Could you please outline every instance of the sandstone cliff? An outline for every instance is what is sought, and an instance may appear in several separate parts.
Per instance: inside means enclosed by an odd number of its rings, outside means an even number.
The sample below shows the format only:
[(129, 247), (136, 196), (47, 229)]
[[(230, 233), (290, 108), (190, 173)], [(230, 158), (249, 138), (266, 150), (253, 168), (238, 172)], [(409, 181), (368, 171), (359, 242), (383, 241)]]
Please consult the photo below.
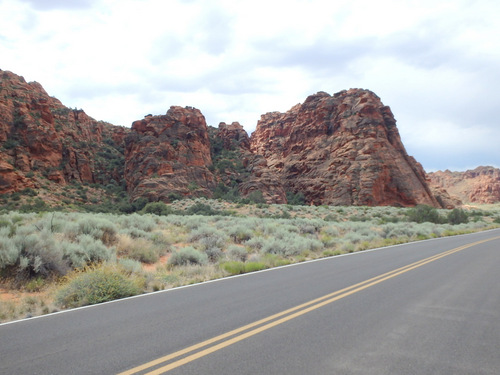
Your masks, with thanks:
[(268, 166), (266, 160), (260, 155), (251, 152), (250, 147), (250, 139), (247, 133), (238, 122), (234, 122), (229, 125), (220, 122), (218, 129), (214, 130), (212, 138), (212, 152), (215, 164), (214, 169), (218, 174), (218, 180), (228, 187), (235, 187), (238, 191), (238, 196), (243, 197), (254, 197), (258, 194), (261, 194), (264, 201), (268, 203), (275, 203), (280, 204), (287, 203), (285, 190), (278, 178)]
[(437, 207), (441, 206), (428, 187), (425, 174), (420, 164), (407, 154), (401, 141), (394, 118), (389, 107), (385, 106), (375, 94), (367, 90), (352, 89), (332, 95), (322, 92), (309, 96), (303, 104), (298, 104), (285, 113), (274, 112), (263, 115), (251, 137), (251, 150), (256, 154), (263, 155), (268, 165), (279, 177), (286, 190), (294, 193), (303, 192), (308, 203), (318, 205), (322, 204), (339, 205), (388, 205), (411, 206), (418, 204), (425, 204)]
[(449, 194), (456, 197), (465, 203), (471, 203), (488, 204), (500, 202), (500, 169), (488, 166), (481, 166), (472, 170), (468, 170), (464, 172), (440, 171), (427, 173), (432, 185), (446, 190), (450, 193)]
[(212, 164), (207, 126), (204, 117), (199, 110), (191, 107), (184, 108), (176, 106), (172, 106), (165, 115), (155, 116), (148, 116), (133, 123), (132, 128), (125, 141), (125, 179), (127, 183), (127, 188), (132, 200), (145, 196), (149, 201), (170, 201), (173, 197), (200, 196), (211, 196), (211, 192), (216, 186), (215, 178), (209, 168)]
[(149, 116), (132, 124), (132, 130), (126, 139), (126, 153), (125, 176), (129, 193), (132, 200), (143, 197), (151, 201), (171, 201), (178, 198), (198, 196), (212, 197), (243, 198), (255, 192), (261, 193), (264, 200), (270, 203), (286, 203), (285, 192), (275, 177), (266, 167), (265, 160), (255, 161), (259, 158), (251, 153), (248, 134), (239, 123), (226, 124), (220, 123), (219, 128), (207, 127), (204, 117), (197, 108), (172, 106), (165, 116)]
[(107, 184), (111, 182), (120, 184), (123, 173), (123, 140), (128, 129), (95, 120), (85, 114), (82, 110), (70, 109), (62, 105), (60, 101), (48, 95), (38, 82), (26, 82), (24, 78), (10, 72), (0, 70), (0, 193), (16, 192), (26, 188), (40, 188), (44, 180), (61, 185), (74, 181), (78, 182)]

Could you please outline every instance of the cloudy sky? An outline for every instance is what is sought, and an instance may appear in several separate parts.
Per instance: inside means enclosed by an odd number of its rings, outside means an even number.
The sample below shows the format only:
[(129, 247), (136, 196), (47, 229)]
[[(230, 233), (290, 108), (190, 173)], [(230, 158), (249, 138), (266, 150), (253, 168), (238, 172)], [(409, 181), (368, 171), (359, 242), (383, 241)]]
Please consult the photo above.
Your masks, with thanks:
[(250, 0), (0, 0), (0, 68), (23, 76), (28, 81), (39, 81), (49, 94), (58, 98), (67, 106), (80, 108), (96, 119), (127, 126), (149, 113), (164, 114), (171, 105), (192, 106), (200, 109), (210, 125), (217, 126), (219, 122), (239, 121), (249, 133), (253, 132), (261, 114), (272, 111), (286, 111), (313, 93), (325, 91), (331, 94), (350, 87), (371, 89), (393, 110), (406, 150), (429, 171), (441, 169), (464, 170), (481, 165), (500, 166), (500, 118), (498, 114), (500, 97), (500, 3), (496, 0), (377, 0)]

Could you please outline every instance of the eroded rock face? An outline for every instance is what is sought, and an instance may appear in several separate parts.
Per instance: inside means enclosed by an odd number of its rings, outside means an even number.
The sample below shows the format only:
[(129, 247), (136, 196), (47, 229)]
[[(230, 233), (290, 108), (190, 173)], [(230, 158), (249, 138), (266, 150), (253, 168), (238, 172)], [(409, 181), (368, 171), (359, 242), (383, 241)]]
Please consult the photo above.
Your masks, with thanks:
[(250, 150), (250, 139), (243, 127), (238, 122), (234, 122), (230, 125), (221, 122), (215, 134), (215, 139), (221, 146), (223, 150), (236, 153), (233, 157), (237, 158), (236, 163), (240, 162), (244, 170), (238, 172), (238, 167), (223, 171), (226, 173), (219, 174), (219, 180), (226, 185), (230, 185), (236, 181), (240, 197), (247, 197), (256, 192), (261, 193), (266, 203), (287, 204), (285, 191), (278, 177), (267, 165), (266, 159), (261, 155), (254, 153)]
[(468, 170), (464, 172), (454, 172), (447, 170), (427, 173), (432, 185), (447, 190), (449, 194), (459, 199), (465, 203), (469, 203), (490, 204), (500, 202), (500, 169), (488, 166), (481, 166), (472, 170)]
[[(18, 191), (28, 187), (38, 188), (35, 175), (41, 175), (51, 181), (63, 185), (71, 181), (107, 184), (113, 180), (120, 184), (122, 169), (110, 166), (109, 159), (116, 155), (118, 160), (123, 160), (123, 154), (120, 155), (119, 148), (123, 141), (127, 129), (106, 123), (97, 121), (88, 116), (81, 110), (72, 110), (62, 105), (60, 101), (48, 95), (38, 82), (26, 82), (24, 78), (10, 72), (0, 70), (0, 194)], [(110, 153), (107, 158), (98, 156), (105, 151)]]
[(133, 123), (132, 128), (125, 141), (125, 179), (127, 183), (127, 188), (132, 200), (145, 196), (149, 201), (170, 201), (174, 195), (181, 196), (205, 196), (210, 197), (216, 185), (215, 177), (209, 169), (212, 164), (207, 126), (204, 117), (198, 109), (187, 107), (172, 106), (165, 115), (155, 116), (148, 116)]
[(382, 205), (413, 206), (417, 204), (424, 204), (441, 207), (427, 185), (425, 174), (420, 164), (407, 154), (401, 141), (394, 117), (389, 107), (385, 106), (375, 94), (367, 90), (353, 89), (332, 95), (322, 92), (309, 96), (303, 104), (298, 104), (285, 113), (273, 112), (262, 115), (256, 130), (251, 137), (251, 151), (264, 157), (270, 169), (276, 173), (285, 189), (293, 193), (302, 192), (309, 204), (352, 205), (366, 205), (371, 206)]

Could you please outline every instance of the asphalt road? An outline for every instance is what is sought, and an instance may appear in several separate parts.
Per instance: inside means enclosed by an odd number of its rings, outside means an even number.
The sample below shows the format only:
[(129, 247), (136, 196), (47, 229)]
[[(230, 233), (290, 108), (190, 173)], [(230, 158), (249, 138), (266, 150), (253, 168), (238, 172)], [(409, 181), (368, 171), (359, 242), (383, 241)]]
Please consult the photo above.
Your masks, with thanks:
[(431, 374), (500, 374), (500, 230), (425, 241), (326, 259), (167, 291), (17, 322), (0, 325), (0, 374), (152, 374), (156, 373), (181, 374)]

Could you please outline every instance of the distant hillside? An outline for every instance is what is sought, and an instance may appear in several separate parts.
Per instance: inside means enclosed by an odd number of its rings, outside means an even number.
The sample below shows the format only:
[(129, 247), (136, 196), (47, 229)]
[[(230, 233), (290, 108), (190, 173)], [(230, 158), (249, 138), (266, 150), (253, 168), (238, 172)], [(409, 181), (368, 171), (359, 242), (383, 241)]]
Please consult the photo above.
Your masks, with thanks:
[(446, 189), (450, 195), (458, 197), (464, 203), (473, 203), (488, 204), (500, 202), (500, 169), (488, 166), (481, 166), (472, 170), (468, 170), (464, 172), (454, 172), (447, 170), (428, 173), (431, 184)]

